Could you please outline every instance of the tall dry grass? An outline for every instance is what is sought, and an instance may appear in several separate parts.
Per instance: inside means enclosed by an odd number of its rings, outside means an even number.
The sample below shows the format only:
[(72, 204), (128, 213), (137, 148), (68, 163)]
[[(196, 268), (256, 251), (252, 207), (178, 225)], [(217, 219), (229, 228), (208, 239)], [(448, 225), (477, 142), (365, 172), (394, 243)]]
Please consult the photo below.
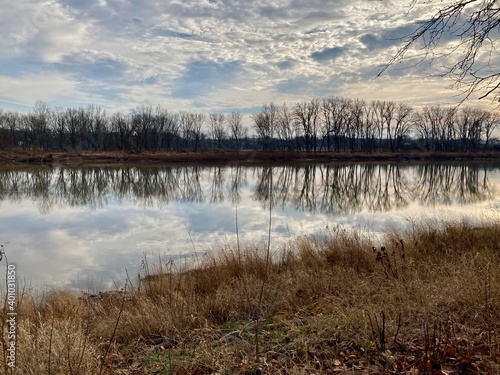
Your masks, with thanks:
[[(162, 262), (145, 268), (137, 286), (123, 291), (78, 296), (64, 291), (46, 292), (42, 299), (25, 295), (18, 307), (20, 315), (17, 369), (11, 373), (28, 374), (111, 374), (305, 373), (399, 371), (462, 373), (499, 373), (500, 261), (500, 227), (499, 223), (476, 226), (465, 222), (448, 224), (425, 222), (398, 233), (387, 233), (379, 247), (369, 235), (338, 229), (313, 239), (299, 238), (274, 255), (266, 270), (266, 250), (228, 246), (208, 255), (193, 270)], [(257, 316), (262, 320), (259, 326), (259, 357), (255, 359), (254, 329)], [(266, 284), (261, 297), (263, 280)]]

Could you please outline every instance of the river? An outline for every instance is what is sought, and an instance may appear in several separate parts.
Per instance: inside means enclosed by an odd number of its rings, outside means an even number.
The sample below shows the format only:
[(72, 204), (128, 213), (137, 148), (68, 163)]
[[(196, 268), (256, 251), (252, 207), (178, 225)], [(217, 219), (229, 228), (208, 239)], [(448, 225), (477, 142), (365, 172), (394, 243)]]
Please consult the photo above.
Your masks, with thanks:
[(16, 264), (18, 275), (25, 287), (56, 287), (93, 292), (122, 286), (128, 275), (134, 280), (146, 260), (148, 264), (169, 260), (182, 264), (201, 259), (204, 254), (236, 242), (236, 226), (242, 246), (265, 246), (271, 213), (272, 248), (277, 250), (289, 241), (301, 236), (317, 236), (333, 228), (351, 228), (372, 233), (375, 246), (384, 231), (403, 228), (413, 221), (459, 219), (463, 217), (487, 220), (498, 220), (500, 213), (500, 165), (471, 163), (467, 164), (311, 164), (304, 163), (292, 165), (226, 166), (88, 166), (84, 167), (4, 166), (0, 168), (0, 239), (10, 262)]

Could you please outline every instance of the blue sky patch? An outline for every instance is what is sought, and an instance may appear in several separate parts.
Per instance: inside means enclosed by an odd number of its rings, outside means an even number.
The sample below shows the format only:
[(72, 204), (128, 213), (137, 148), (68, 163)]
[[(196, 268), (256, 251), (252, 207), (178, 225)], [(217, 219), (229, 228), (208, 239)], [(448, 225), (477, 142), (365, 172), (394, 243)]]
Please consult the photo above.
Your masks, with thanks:
[(344, 54), (346, 50), (346, 48), (342, 47), (334, 47), (330, 48), (326, 48), (321, 51), (314, 52), (309, 56), (313, 59), (318, 62), (325, 62), (336, 59), (337, 58)]

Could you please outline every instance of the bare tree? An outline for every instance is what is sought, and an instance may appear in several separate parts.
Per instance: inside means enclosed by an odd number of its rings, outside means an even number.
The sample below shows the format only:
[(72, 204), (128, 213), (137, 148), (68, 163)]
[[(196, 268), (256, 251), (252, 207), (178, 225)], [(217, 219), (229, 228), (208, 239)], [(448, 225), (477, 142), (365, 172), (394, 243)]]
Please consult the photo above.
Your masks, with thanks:
[(442, 142), (442, 146), (444, 151), (455, 151), (456, 147), (455, 141), (457, 132), (456, 128), (457, 108), (455, 107), (450, 107), (445, 109), (445, 114), (443, 120), (441, 134)]
[(248, 129), (243, 124), (242, 119), (242, 115), (237, 112), (232, 112), (226, 119), (232, 138), (235, 143), (237, 151), (240, 151), (242, 147), (242, 142), (244, 138), (248, 136)]
[(192, 114), (194, 126), (193, 131), (193, 151), (198, 151), (201, 146), (202, 142), (202, 141), (206, 136), (204, 132), (203, 131), (203, 126), (205, 122), (205, 115), (200, 113), (196, 113)]
[(106, 132), (107, 132), (109, 124), (109, 119), (107, 115), (106, 110), (98, 106), (88, 105), (87, 110), (92, 114), (93, 122), (92, 120), (91, 137), (91, 142), (94, 149), (100, 150), (104, 149), (105, 143), (104, 141)]
[(432, 124), (432, 121), (429, 121), (429, 118), (432, 118), (432, 114), (433, 110), (429, 107), (425, 107), (420, 111), (415, 113), (413, 117), (413, 124), (415, 129), (420, 137), (420, 139), (423, 143), (423, 146), (426, 151), (433, 151), (435, 146), (434, 145), (434, 136)]
[(29, 131), (29, 140), (31, 145), (34, 146), (47, 149), (49, 146), (49, 130), (48, 126), (50, 114), (50, 109), (46, 103), (38, 100), (35, 104), (33, 113), (28, 114), (25, 118), (26, 124)]
[(180, 132), (181, 136), (183, 139), (183, 145), (184, 149), (188, 149), (188, 148), (190, 144), (193, 132), (193, 126), (191, 113), (184, 111), (180, 111), (179, 114), (179, 120)]
[(477, 108), (463, 107), (459, 113), (458, 118), (458, 129), (462, 151), (476, 151), (479, 145), (482, 131), (482, 127), (488, 113)]
[[(153, 152), (155, 152), (162, 148), (164, 144), (167, 139), (170, 141), (169, 136), (168, 134), (172, 132), (174, 125), (175, 127), (176, 122), (174, 122), (175, 116), (169, 113), (167, 109), (158, 104), (154, 110), (153, 120), (153, 124), (151, 132), (151, 144)], [(169, 141), (168, 148), (170, 149), (171, 146)]]
[(376, 131), (376, 127), (375, 125), (376, 119), (374, 106), (371, 104), (365, 106), (365, 118), (363, 130), (364, 145), (364, 149), (369, 152), (373, 151), (375, 147)]
[(492, 113), (487, 113), (486, 117), (485, 117), (483, 126), (483, 130), (485, 137), (485, 147), (488, 147), (490, 138), (491, 138), (492, 133), (498, 126), (500, 122), (500, 114), (497, 112), (490, 112)]
[(164, 120), (164, 133), (162, 136), (162, 140), (163, 140), (162, 144), (169, 150), (173, 148), (176, 141), (179, 141), (180, 137), (179, 133), (180, 129), (179, 114), (175, 113), (169, 112), (165, 110), (162, 115), (163, 122)]
[(300, 132), (300, 128), (298, 127), (296, 122), (293, 121), (293, 114), (284, 103), (282, 107), (281, 106), (279, 110), (278, 121), (278, 127), (277, 131), (279, 139), (282, 143), (282, 147), (286, 150), (290, 151), (297, 147), (297, 145), (294, 145), (294, 140), (297, 140)]
[[(442, 61), (445, 65), (447, 61), (452, 61), (451, 66), (447, 66), (444, 74), (455, 79), (455, 86), (463, 90), (466, 99), (474, 92), (480, 93), (480, 98), (491, 97), (496, 101), (500, 100), (500, 74), (494, 60), (498, 58), (498, 52), (495, 44), (500, 24), (499, 10), (497, 0), (461, 0), (453, 1), (447, 0), (443, 6), (442, 1), (434, 15), (429, 19), (419, 23), (415, 31), (406, 37), (403, 45), (379, 74), (383, 73), (388, 67), (410, 56), (413, 48), (418, 46), (419, 41), (424, 44), (420, 48), (425, 53), (421, 61), (426, 59)], [(412, 0), (410, 6), (411, 11), (421, 4), (437, 3), (437, 0)], [(454, 39), (454, 43), (449, 41)]]
[(137, 132), (138, 140), (138, 147), (144, 150), (151, 150), (151, 140), (153, 131), (154, 123), (153, 107), (150, 105), (141, 105), (131, 111), (133, 125)]
[(358, 99), (354, 99), (351, 105), (351, 118), (350, 135), (351, 150), (352, 152), (357, 151), (360, 146), (360, 141), (364, 135), (367, 122), (367, 118), (366, 101)]
[(394, 122), (396, 114), (396, 103), (391, 101), (377, 101), (377, 107), (380, 113), (379, 117), (381, 120), (381, 129), (380, 136), (381, 140), (385, 131), (385, 135), (389, 142), (390, 152), (395, 152), (394, 147), (395, 129)]
[(111, 119), (111, 128), (112, 132), (116, 134), (117, 147), (121, 150), (127, 150), (131, 148), (132, 144), (132, 138), (135, 133), (136, 135), (136, 130), (133, 125), (129, 118), (118, 112), (113, 115)]
[(80, 107), (77, 111), (78, 115), (77, 117), (79, 133), (80, 142), (79, 147), (82, 148), (90, 148), (92, 144), (91, 139), (91, 132), (93, 125), (92, 106), (85, 107)]
[(391, 104), (389, 109), (387, 107), (389, 102), (377, 100), (371, 102), (371, 123), (373, 127), (373, 130), (376, 136), (377, 140), (378, 147), (382, 147), (382, 142), (386, 134), (385, 132), (387, 120), (392, 121), (393, 109)]
[(413, 117), (415, 126), (423, 141), (425, 149), (429, 151), (448, 151), (453, 147), (450, 143), (457, 133), (454, 125), (455, 121), (454, 112), (453, 108), (449, 109), (441, 106), (428, 106), (423, 108)]
[(330, 149), (331, 145), (331, 138), (333, 135), (333, 140), (336, 151), (340, 151), (343, 143), (345, 146), (345, 141), (347, 133), (347, 129), (350, 125), (350, 109), (351, 99), (340, 97), (332, 97), (323, 100), (321, 108), (322, 114), (323, 143), (327, 141), (327, 148)]
[(276, 129), (278, 123), (279, 113), (279, 108), (273, 103), (265, 104), (260, 112), (253, 115), (254, 125), (261, 144), (262, 144), (263, 150), (269, 151), (273, 149), (273, 139)]
[(3, 109), (0, 109), (0, 147), (5, 148), (10, 147), (9, 137), (8, 133), (8, 129), (6, 125), (6, 120), (5, 122), (6, 117), (3, 112)]
[[(209, 120), (208, 124), (210, 129), (210, 135), (216, 143), (219, 151), (223, 150), (222, 149), (222, 142), (226, 135), (225, 126), (226, 124), (225, 119), (225, 115), (222, 113), (209, 113)], [(215, 142), (214, 145), (215, 147)]]
[(65, 141), (67, 137), (67, 132), (66, 119), (65, 112), (63, 108), (56, 108), (51, 115), (51, 130), (56, 139), (58, 147), (61, 149), (63, 149), (65, 145)]
[(320, 117), (319, 119), (320, 101), (317, 99), (313, 99), (309, 102), (301, 102), (296, 104), (293, 109), (293, 114), (297, 123), (299, 123), (302, 127), (304, 138), (306, 151), (309, 152), (316, 149), (317, 138), (318, 128)]
[(79, 129), (78, 114), (78, 110), (73, 108), (67, 108), (65, 112), (65, 118), (67, 133), (71, 148), (74, 149), (76, 148), (78, 143)]
[(408, 135), (411, 127), (411, 118), (410, 116), (413, 110), (412, 107), (405, 104), (400, 103), (396, 105), (395, 121), (393, 131), (394, 149), (399, 150), (402, 146), (404, 138)]
[(179, 113), (180, 123), (180, 128), (181, 134), (184, 139), (184, 145), (186, 150), (191, 146), (193, 151), (197, 151), (199, 147), (204, 134), (202, 130), (203, 124), (205, 120), (205, 116), (202, 114), (180, 111)]
[(18, 133), (20, 129), (20, 115), (16, 112), (6, 112), (3, 116), (4, 127), (8, 130), (9, 134), (9, 143), (11, 147), (16, 147), (23, 146), (23, 142), (19, 140), (19, 135)]

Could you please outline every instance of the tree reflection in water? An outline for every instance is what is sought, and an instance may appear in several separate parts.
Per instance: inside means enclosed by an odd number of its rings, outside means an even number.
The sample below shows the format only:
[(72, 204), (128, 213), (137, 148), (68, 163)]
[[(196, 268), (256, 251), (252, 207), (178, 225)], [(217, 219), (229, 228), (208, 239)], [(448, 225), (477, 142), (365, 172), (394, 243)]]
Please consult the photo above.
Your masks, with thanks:
[(106, 206), (110, 201), (129, 202), (146, 207), (161, 207), (173, 201), (184, 202), (209, 202), (215, 204), (228, 200), (233, 204), (239, 204), (244, 189), (250, 189), (254, 200), (267, 208), (270, 201), (276, 207), (291, 206), (296, 210), (314, 213), (319, 212), (326, 214), (348, 214), (362, 211), (381, 212), (403, 208), (413, 202), (421, 205), (456, 204), (475, 203), (492, 197), (493, 187), (489, 180), (488, 175), (492, 168), (473, 164), (425, 164), (413, 166), (362, 164), (308, 164), (293, 166), (219, 166), (213, 167), (199, 166), (125, 167), (102, 166), (98, 167), (34, 167), (0, 170), (0, 200), (18, 201), (29, 198), (35, 202), (41, 213), (48, 214), (53, 206), (86, 206), (96, 209)]

